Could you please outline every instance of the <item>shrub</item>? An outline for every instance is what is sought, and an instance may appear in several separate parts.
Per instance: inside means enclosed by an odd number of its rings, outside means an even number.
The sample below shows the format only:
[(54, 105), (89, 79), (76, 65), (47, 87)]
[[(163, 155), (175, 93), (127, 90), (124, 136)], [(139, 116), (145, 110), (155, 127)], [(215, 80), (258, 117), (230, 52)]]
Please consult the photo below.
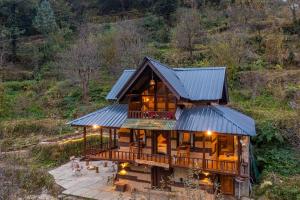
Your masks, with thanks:
[[(61, 144), (56, 144), (38, 145), (31, 149), (32, 156), (42, 165), (45, 166), (54, 166), (67, 162), (71, 156), (81, 156), (83, 153), (83, 138), (79, 138), (81, 139), (76, 139), (65, 142)], [(101, 137), (92, 135), (87, 137), (87, 148), (92, 147), (99, 146), (100, 142), (100, 138)], [(106, 140), (106, 138), (104, 138), (104, 143)]]

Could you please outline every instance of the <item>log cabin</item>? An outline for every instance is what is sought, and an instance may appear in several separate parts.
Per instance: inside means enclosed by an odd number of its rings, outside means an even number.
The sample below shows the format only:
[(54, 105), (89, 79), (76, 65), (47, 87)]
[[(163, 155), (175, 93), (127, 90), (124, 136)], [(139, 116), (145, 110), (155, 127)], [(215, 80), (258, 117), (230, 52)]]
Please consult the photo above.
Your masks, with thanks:
[[(144, 191), (148, 188), (162, 187), (162, 182), (172, 175), (172, 179), (164, 188), (170, 191), (182, 191), (184, 187), (184, 181), (188, 176), (190, 170), (197, 169), (199, 173), (197, 179), (201, 189), (211, 193), (216, 191), (216, 185), (219, 185), (219, 191), (223, 194), (234, 196), (248, 196), (250, 189), (250, 158), (249, 149), (251, 136), (256, 136), (255, 123), (253, 119), (227, 106), (229, 101), (226, 74), (226, 67), (172, 68), (146, 56), (140, 66), (134, 70), (125, 70), (106, 97), (110, 105), (68, 123), (74, 126), (83, 127), (83, 136), (85, 142), (87, 129), (93, 127), (99, 129), (100, 144), (94, 148), (84, 145), (84, 155), (87, 160), (108, 160), (117, 162), (119, 165), (116, 183), (122, 182), (126, 184), (127, 189), (134, 189)], [(107, 143), (103, 143), (104, 132), (108, 137)]]

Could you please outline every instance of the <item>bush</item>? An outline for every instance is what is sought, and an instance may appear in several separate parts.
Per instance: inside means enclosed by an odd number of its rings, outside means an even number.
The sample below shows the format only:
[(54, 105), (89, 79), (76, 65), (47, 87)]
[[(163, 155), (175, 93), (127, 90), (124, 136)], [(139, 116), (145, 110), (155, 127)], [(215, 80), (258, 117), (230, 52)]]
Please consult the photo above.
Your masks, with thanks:
[[(32, 155), (41, 165), (50, 167), (51, 166), (56, 166), (64, 163), (68, 161), (71, 156), (81, 156), (83, 153), (83, 138), (79, 138), (81, 139), (76, 139), (65, 142), (61, 144), (56, 144), (38, 145), (33, 148), (32, 147), (31, 153)], [(92, 135), (87, 137), (87, 148), (91, 147), (100, 146), (100, 138), (101, 137)], [(104, 143), (106, 140), (106, 138), (104, 138)]]

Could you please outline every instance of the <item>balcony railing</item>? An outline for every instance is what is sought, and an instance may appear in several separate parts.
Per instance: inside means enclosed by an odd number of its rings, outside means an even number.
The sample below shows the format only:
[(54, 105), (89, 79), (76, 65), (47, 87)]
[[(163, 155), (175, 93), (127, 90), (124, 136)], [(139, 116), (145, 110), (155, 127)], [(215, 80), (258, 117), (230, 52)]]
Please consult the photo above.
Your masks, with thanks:
[(147, 119), (163, 119), (170, 120), (175, 119), (175, 114), (174, 112), (166, 111), (128, 111), (128, 118), (132, 118)]
[(92, 160), (109, 160), (125, 162), (129, 162), (142, 164), (146, 164), (150, 165), (167, 167), (174, 166), (186, 168), (194, 168), (213, 172), (217, 172), (236, 175), (238, 172), (237, 161), (230, 161), (206, 159), (186, 157), (171, 156), (155, 154), (150, 154), (138, 153), (119, 151), (113, 150), (111, 151), (103, 151), (96, 154), (88, 155), (88, 158)]

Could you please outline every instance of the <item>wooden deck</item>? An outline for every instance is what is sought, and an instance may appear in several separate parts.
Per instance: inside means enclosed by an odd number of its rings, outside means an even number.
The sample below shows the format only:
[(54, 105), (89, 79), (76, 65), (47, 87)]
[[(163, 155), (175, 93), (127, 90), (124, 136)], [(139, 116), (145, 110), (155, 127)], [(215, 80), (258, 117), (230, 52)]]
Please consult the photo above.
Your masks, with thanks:
[(93, 160), (107, 160), (124, 162), (128, 162), (140, 164), (144, 164), (168, 168), (172, 166), (176, 167), (200, 169), (200, 170), (219, 173), (231, 175), (238, 175), (238, 166), (237, 161), (224, 161), (208, 159), (196, 158), (188, 157), (168, 156), (166, 155), (137, 153), (121, 151), (113, 150), (107, 150), (105, 151), (91, 152), (87, 155), (88, 159)]

